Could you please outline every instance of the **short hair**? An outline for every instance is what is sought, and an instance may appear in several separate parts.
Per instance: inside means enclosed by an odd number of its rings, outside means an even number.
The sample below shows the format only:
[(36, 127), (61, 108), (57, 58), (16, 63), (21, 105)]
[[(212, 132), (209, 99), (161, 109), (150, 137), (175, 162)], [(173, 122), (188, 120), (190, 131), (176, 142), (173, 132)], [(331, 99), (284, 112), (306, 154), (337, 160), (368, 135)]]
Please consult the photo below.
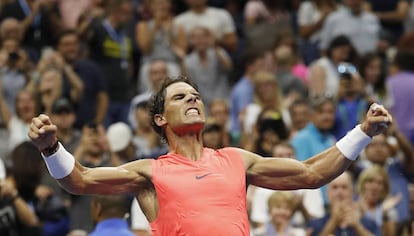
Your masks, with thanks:
[(164, 113), (165, 98), (166, 94), (166, 89), (171, 85), (176, 83), (183, 82), (188, 84), (194, 88), (198, 93), (199, 91), (198, 86), (186, 76), (179, 76), (177, 77), (167, 77), (167, 78), (161, 86), (161, 87), (158, 92), (154, 94), (149, 103), (149, 109), (151, 120), (151, 124), (155, 132), (160, 136), (162, 140), (168, 142), (165, 132), (164, 128), (157, 125), (154, 120), (155, 115)]
[(125, 195), (96, 195), (92, 197), (94, 202), (101, 205), (102, 212), (103, 210), (106, 215), (115, 215), (122, 216), (127, 213), (129, 212), (129, 200), (127, 196)]
[(106, 3), (106, 11), (109, 13), (113, 12), (119, 9), (122, 5), (123, 4), (127, 2), (131, 2), (131, 0), (107, 0)]
[(56, 39), (55, 49), (56, 48), (57, 48), (62, 39), (63, 38), (69, 35), (74, 35), (79, 38), (77, 32), (73, 29), (69, 29), (65, 30), (59, 33)]
[(414, 72), (414, 49), (399, 49), (396, 54), (394, 59), (394, 63), (398, 68), (400, 70)]
[(267, 203), (269, 211), (271, 210), (271, 208), (279, 204), (280, 203), (284, 203), (293, 211), (295, 208), (296, 203), (295, 205), (294, 195), (292, 192), (282, 191), (277, 191), (272, 194), (271, 195), (268, 200)]
[(328, 47), (326, 50), (326, 53), (329, 58), (331, 58), (333, 49), (344, 46), (349, 46), (351, 49), (351, 55), (353, 50), (355, 50), (353, 45), (349, 38), (347, 36), (343, 35), (336, 36), (338, 37), (333, 38)]

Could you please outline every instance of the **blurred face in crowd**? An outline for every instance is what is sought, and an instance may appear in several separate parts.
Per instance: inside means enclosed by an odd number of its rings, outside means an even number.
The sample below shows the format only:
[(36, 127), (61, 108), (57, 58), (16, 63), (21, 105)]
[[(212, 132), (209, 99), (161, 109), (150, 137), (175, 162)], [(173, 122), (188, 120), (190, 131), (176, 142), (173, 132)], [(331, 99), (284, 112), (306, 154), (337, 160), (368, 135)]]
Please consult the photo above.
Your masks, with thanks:
[(150, 1), (150, 9), (152, 12), (154, 17), (161, 17), (159, 18), (170, 16), (171, 6), (171, 0), (154, 0)]
[(273, 149), (272, 154), (273, 157), (288, 158), (296, 159), (295, 158), (295, 154), (294, 150), (290, 147), (286, 146), (288, 145), (278, 144), (280, 145), (276, 145)]
[(133, 14), (133, 9), (134, 9), (131, 1), (124, 1), (119, 7), (118, 9), (117, 9), (113, 12), (118, 22), (121, 27), (125, 26), (132, 18)]
[(36, 106), (34, 97), (32, 96), (30, 92), (26, 91), (20, 91), (17, 96), (16, 99), (16, 112), (19, 117), (24, 121), (29, 123), (34, 116), (36, 111)]
[(151, 126), (151, 118), (149, 114), (148, 108), (145, 106), (139, 106), (141, 107), (137, 107), (135, 111), (135, 116), (137, 123), (139, 126), (141, 128), (145, 130), (152, 129)]
[(12, 18), (10, 18), (3, 20), (0, 27), (1, 33), (0, 31), (0, 36), (3, 40), (6, 39), (13, 39), (19, 42), (21, 38), (21, 29), (19, 23), (16, 19)]
[(149, 76), (152, 86), (152, 87), (156, 92), (160, 88), (163, 82), (164, 82), (168, 75), (168, 71), (167, 64), (162, 60), (156, 60), (151, 63), (149, 67)]
[(370, 161), (376, 164), (378, 164), (382, 166), (385, 165), (387, 158), (389, 158), (391, 154), (391, 150), (387, 142), (386, 137), (383, 133), (379, 135), (375, 136), (372, 138), (372, 142), (367, 146), (365, 150), (366, 158)]
[(375, 205), (379, 203), (380, 203), (382, 196), (383, 198), (385, 187), (385, 183), (386, 179), (380, 174), (376, 174), (378, 175), (368, 175), (362, 184), (362, 193), (363, 197), (367, 202), (372, 204)]
[(289, 192), (276, 192), (270, 196), (268, 200), (268, 205), (269, 213), (271, 217), (273, 225), (285, 225), (289, 223), (292, 216), (294, 207), (295, 207), (294, 202), (294, 197), (293, 193)]
[(73, 126), (74, 123), (76, 119), (76, 116), (74, 112), (72, 111), (67, 110), (63, 110), (63, 111), (56, 112), (52, 112), (50, 116), (51, 119), (53, 123), (57, 126), (59, 130), (70, 130)]
[(222, 134), (220, 130), (208, 130), (210, 131), (203, 132), (202, 137), (203, 143), (205, 147), (216, 149), (222, 148)]
[(328, 199), (330, 204), (345, 203), (351, 202), (352, 201), (353, 193), (353, 187), (351, 177), (349, 173), (345, 172), (328, 184), (327, 191), (327, 197)]
[(62, 37), (59, 41), (57, 51), (62, 55), (65, 60), (69, 62), (73, 62), (78, 58), (79, 52), (79, 40), (77, 35), (73, 33), (74, 34), (68, 34)]
[(186, 2), (189, 7), (190, 8), (194, 8), (205, 7), (207, 4), (207, 0), (186, 0)]
[(361, 94), (364, 92), (363, 88), (364, 90), (362, 79), (360, 76), (356, 75), (352, 75), (350, 79), (346, 79), (343, 77), (340, 78), (339, 88), (338, 95), (341, 96), (352, 96), (358, 94), (362, 95)]
[(210, 31), (207, 28), (203, 27), (197, 27), (192, 31), (191, 36), (191, 41), (196, 51), (204, 51), (208, 49), (211, 45), (212, 39), (213, 41), (213, 36)]
[(228, 106), (226, 102), (221, 100), (216, 100), (218, 101), (213, 101), (209, 108), (209, 114), (215, 121), (217, 123), (223, 127), (225, 127), (227, 123), (229, 115), (229, 110)]
[(319, 130), (323, 131), (327, 131), (332, 128), (333, 124), (334, 126), (336, 108), (333, 102), (326, 101), (321, 105), (320, 105), (316, 108), (314, 108), (312, 115), (311, 113), (313, 123)]
[(310, 111), (309, 107), (305, 104), (297, 104), (293, 106), (292, 106), (290, 110), (289, 109), (292, 122), (292, 127), (293, 125), (294, 129), (299, 130), (303, 129), (306, 126), (310, 119)]
[(367, 82), (372, 84), (376, 83), (379, 79), (381, 75), (382, 60), (378, 57), (374, 57), (367, 65), (364, 69), (364, 77)]
[(332, 61), (336, 64), (340, 62), (347, 61), (348, 61), (350, 55), (351, 49), (351, 47), (346, 45), (342, 46), (339, 46), (332, 49), (332, 53), (331, 56)]
[(343, 3), (352, 10), (354, 11), (358, 11), (360, 10), (362, 6), (363, 0), (344, 0)]

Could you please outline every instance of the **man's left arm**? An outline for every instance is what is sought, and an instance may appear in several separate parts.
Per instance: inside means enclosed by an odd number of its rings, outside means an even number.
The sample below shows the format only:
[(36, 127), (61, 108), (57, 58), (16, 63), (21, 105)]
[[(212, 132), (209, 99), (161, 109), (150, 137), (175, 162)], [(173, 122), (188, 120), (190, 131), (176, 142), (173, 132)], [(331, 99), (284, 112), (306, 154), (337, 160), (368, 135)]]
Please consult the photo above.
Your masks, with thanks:
[(303, 162), (291, 159), (281, 158), (263, 158), (253, 153), (243, 150), (239, 150), (246, 165), (246, 174), (248, 183), (265, 188), (285, 190), (291, 189), (308, 188), (317, 188), (327, 183), (345, 171), (370, 141), (372, 137), (385, 131), (392, 118), (388, 112), (384, 107), (377, 104), (372, 104), (367, 114), (365, 121), (360, 125), (351, 130), (348, 134), (336, 143), (336, 145), (322, 152)]

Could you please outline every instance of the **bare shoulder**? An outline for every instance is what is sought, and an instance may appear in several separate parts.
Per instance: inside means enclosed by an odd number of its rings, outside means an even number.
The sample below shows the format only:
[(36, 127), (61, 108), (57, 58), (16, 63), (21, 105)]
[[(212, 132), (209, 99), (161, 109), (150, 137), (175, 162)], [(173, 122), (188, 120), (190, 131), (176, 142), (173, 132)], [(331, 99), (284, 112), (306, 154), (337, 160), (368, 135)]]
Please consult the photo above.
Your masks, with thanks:
[(238, 153), (242, 159), (243, 163), (244, 162), (246, 169), (246, 170), (250, 168), (255, 162), (261, 158), (260, 156), (256, 154), (241, 148), (231, 147), (229, 147), (225, 149), (228, 149)]
[(152, 159), (143, 159), (141, 160), (137, 160), (123, 164), (124, 165), (119, 166), (119, 168), (136, 173), (141, 176), (145, 177), (146, 179), (151, 180), (152, 178), (152, 172), (151, 163)]

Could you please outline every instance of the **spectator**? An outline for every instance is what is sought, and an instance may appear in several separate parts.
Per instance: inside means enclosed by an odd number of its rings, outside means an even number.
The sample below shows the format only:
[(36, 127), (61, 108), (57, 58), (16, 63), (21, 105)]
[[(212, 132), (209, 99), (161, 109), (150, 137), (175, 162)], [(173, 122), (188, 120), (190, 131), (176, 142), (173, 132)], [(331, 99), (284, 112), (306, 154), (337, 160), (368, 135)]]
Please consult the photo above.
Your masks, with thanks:
[[(83, 127), (80, 143), (74, 154), (75, 158), (80, 161), (84, 165), (89, 167), (100, 166), (111, 166), (111, 161), (109, 153), (109, 146), (104, 127), (99, 124), (88, 124)], [(91, 206), (91, 196), (84, 196), (72, 195), (71, 201), (71, 205), (69, 209), (70, 219), (71, 224), (70, 227), (71, 232), (78, 230), (85, 232), (90, 232), (93, 228), (93, 223), (91, 217), (90, 204)]]
[[(334, 124), (335, 119), (336, 103), (333, 97), (327, 94), (316, 97), (311, 100), (311, 107), (310, 122), (292, 138), (291, 143), (294, 146), (296, 155), (298, 160), (303, 161), (320, 152), (334, 145), (336, 138), (329, 133)], [(327, 201), (326, 190), (326, 186), (322, 186), (321, 190), (323, 195), (324, 203)]]
[(370, 100), (378, 103), (383, 104), (387, 101), (387, 94), (388, 96), (385, 79), (386, 72), (385, 63), (382, 58), (378, 53), (369, 53), (360, 58), (358, 71), (360, 73), (365, 85), (365, 91)]
[(320, 37), (320, 33), (323, 26), (328, 15), (337, 9), (337, 2), (334, 0), (306, 0), (301, 3), (299, 7), (298, 14), (298, 19), (299, 33), (302, 39), (301, 44), (301, 53), (304, 61), (306, 65), (310, 65), (312, 62), (320, 57), (319, 47)]
[[(343, 137), (346, 133), (357, 125), (363, 118), (370, 105), (371, 101), (368, 100), (365, 94), (363, 81), (356, 70), (353, 74), (341, 74), (339, 79), (340, 79), (337, 95), (336, 118), (335, 124), (332, 131), (337, 140)], [(353, 65), (348, 65), (353, 68)]]
[(306, 235), (305, 229), (292, 226), (291, 220), (296, 207), (295, 198), (294, 194), (290, 192), (283, 192), (279, 191), (273, 193), (269, 198), (267, 203), (268, 205), (269, 213), (271, 216), (271, 220), (266, 224), (265, 232), (261, 233), (256, 233), (255, 236), (271, 236), (276, 235), (291, 234), (297, 236), (302, 236)]
[(246, 3), (244, 10), (245, 24), (246, 49), (253, 50), (263, 53), (275, 47), (277, 38), (283, 32), (287, 31), (292, 32), (292, 24), (289, 11), (286, 0), (275, 1), (269, 0), (265, 0), (255, 1), (251, 0)]
[(149, 113), (149, 109), (147, 105), (148, 101), (149, 100), (145, 100), (136, 104), (135, 111), (135, 119), (137, 123), (137, 126), (134, 131), (133, 140), (134, 145), (137, 147), (136, 159), (155, 158), (168, 152), (168, 147), (157, 135), (154, 131), (151, 126), (151, 119)]
[(148, 71), (149, 85), (146, 91), (142, 92), (138, 94), (132, 99), (129, 111), (128, 120), (133, 129), (136, 129), (139, 125), (136, 120), (135, 113), (135, 109), (138, 103), (140, 103), (144, 101), (148, 101), (158, 90), (167, 77), (170, 75), (167, 63), (163, 60), (155, 60), (150, 62)]
[(30, 62), (28, 61), (28, 57), (24, 50), (20, 48), (19, 43), (16, 39), (9, 38), (2, 40), (2, 47), (0, 51), (1, 62), (0, 63), (1, 82), (3, 85), (2, 92), (8, 108), (12, 114), (16, 114), (15, 105), (17, 93), (22, 89), (26, 87), (29, 82), (28, 78)]
[(241, 133), (240, 125), (239, 116), (242, 110), (249, 104), (253, 101), (254, 89), (253, 78), (254, 74), (264, 66), (263, 56), (254, 51), (247, 51), (244, 56), (245, 69), (243, 77), (239, 79), (237, 83), (231, 88), (230, 101), (231, 102), (230, 106), (231, 124), (232, 125), (231, 130), (232, 135), (236, 140), (240, 138), (240, 131)]
[(393, 197), (388, 196), (390, 187), (389, 179), (385, 169), (377, 164), (366, 169), (359, 175), (357, 183), (357, 189), (360, 206), (361, 206), (364, 216), (374, 221), (381, 230), (383, 235), (396, 235), (396, 229), (397, 213), (394, 207), (401, 200), (401, 195), (391, 196)]
[(300, 99), (295, 101), (289, 106), (289, 114), (291, 122), (290, 131), (290, 138), (293, 138), (297, 133), (298, 132), (307, 126), (307, 125), (310, 120), (311, 111), (309, 102), (304, 99)]
[(22, 39), (22, 30), (18, 20), (14, 19), (16, 18), (9, 18), (3, 19), (3, 20), (0, 25), (0, 37), (2, 44), (4, 41), (5, 40), (10, 39), (14, 40), (20, 44)]
[(53, 103), (51, 110), (50, 118), (56, 125), (60, 129), (57, 135), (59, 140), (66, 145), (67, 148), (73, 152), (78, 147), (81, 135), (80, 131), (74, 128), (74, 124), (76, 119), (75, 111), (73, 106), (68, 99), (64, 98), (60, 98)]
[(347, 172), (345, 172), (333, 180), (328, 185), (329, 212), (324, 217), (312, 220), (308, 223), (308, 229), (311, 233), (311, 236), (328, 235), (333, 235), (337, 236), (344, 235), (354, 236), (361, 235), (380, 235), (381, 233), (380, 228), (375, 223), (375, 222), (363, 216), (358, 207), (358, 205), (353, 199), (353, 184), (351, 175)]
[(237, 143), (237, 139), (236, 141), (232, 139), (231, 133), (229, 131), (230, 128), (229, 110), (230, 109), (227, 101), (226, 100), (218, 99), (213, 99), (208, 106), (208, 110), (207, 112), (212, 120), (221, 127), (221, 132), (222, 130), (221, 136), (223, 141), (223, 145), (224, 147), (234, 145), (238, 144)]
[(200, 92), (204, 94), (203, 101), (205, 104), (209, 104), (212, 99), (222, 98), (223, 99), (228, 99), (229, 83), (229, 74), (233, 67), (231, 59), (225, 50), (216, 44), (214, 36), (210, 30), (206, 27), (198, 26), (191, 31), (191, 43), (194, 49), (190, 54), (186, 56), (184, 64), (188, 74), (199, 87)]
[(374, 164), (379, 165), (386, 169), (391, 184), (390, 187), (390, 195), (393, 196), (401, 195), (401, 199), (396, 206), (398, 218), (397, 219), (397, 224), (400, 225), (409, 219), (409, 193), (408, 189), (409, 177), (414, 171), (413, 158), (414, 156), (412, 148), (409, 142), (402, 133), (398, 131), (395, 127), (391, 127), (391, 132), (396, 141), (398, 153), (393, 153), (389, 140), (385, 134), (383, 134), (373, 139), (371, 143), (366, 147), (365, 151), (366, 161), (358, 164), (364, 169)]
[(132, 18), (132, 4), (131, 0), (110, 0), (107, 5), (108, 13), (107, 17), (101, 22), (95, 25), (91, 30), (91, 34), (89, 40), (90, 54), (90, 58), (98, 63), (104, 75), (105, 82), (110, 90), (108, 90), (109, 100), (108, 108), (104, 122), (105, 128), (111, 124), (120, 121), (126, 123), (128, 114), (130, 101), (133, 92), (131, 78), (132, 74), (131, 54), (132, 56), (132, 42), (125, 32), (125, 26)]
[(400, 49), (395, 58), (394, 64), (396, 72), (387, 78), (387, 86), (391, 103), (390, 105), (397, 124), (402, 133), (409, 139), (412, 145), (414, 145), (414, 120), (409, 118), (413, 116), (414, 109), (412, 109), (411, 103), (406, 101), (412, 101), (414, 98), (414, 93), (412, 92), (414, 88), (414, 64), (412, 63), (414, 59), (414, 52), (410, 50), (404, 49)]
[(8, 130), (8, 151), (10, 151), (19, 144), (25, 141), (28, 141), (28, 137), (24, 134), (29, 130), (29, 126), (32, 118), (37, 114), (37, 110), (35, 98), (30, 92), (26, 90), (22, 90), (17, 94), (16, 101), (16, 114), (11, 113), (1, 93), (2, 89), (0, 87), (0, 116)]
[(6, 169), (3, 161), (0, 157), (0, 217), (2, 220), (0, 223), (0, 234), (4, 236), (13, 236), (17, 235), (24, 236), (30, 236), (41, 235), (38, 229), (38, 220), (30, 205), (26, 201), (22, 199), (12, 180), (13, 177), (9, 175), (6, 175)]
[[(62, 22), (64, 29), (75, 29), (79, 18), (84, 11), (84, 10), (89, 8), (93, 3), (93, 2), (97, 2), (94, 0), (68, 0), (64, 1), (59, 1), (58, 4), (58, 8), (61, 16)], [(97, 1), (101, 1), (103, 0), (99, 0)]]
[(135, 199), (134, 199), (131, 206), (131, 228), (137, 236), (151, 236), (149, 223), (138, 203), (139, 202)]
[(343, 35), (347, 36), (355, 47), (356, 50), (359, 55), (363, 55), (369, 52), (372, 52), (376, 50), (379, 39), (380, 25), (378, 18), (373, 14), (363, 9), (364, 0), (344, 0), (343, 3), (344, 7), (338, 9), (328, 16), (321, 31), (321, 35), (320, 50), (326, 50), (333, 39), (339, 35)]
[(30, 59), (37, 62), (40, 57), (41, 50), (53, 44), (53, 41), (62, 28), (63, 25), (59, 16), (59, 12), (54, 1), (30, 0), (20, 0), (16, 1), (12, 1), (4, 5), (0, 17), (0, 22), (6, 18), (11, 17), (17, 19), (21, 24), (23, 35), (23, 40), (22, 42), (24, 46), (28, 51)]
[(224, 143), (223, 137), (222, 133), (223, 133), (222, 129), (223, 130), (222, 126), (213, 121), (208, 121), (204, 127), (203, 128), (202, 135), (202, 139), (205, 146), (205, 147), (217, 150), (224, 147), (223, 143)]
[(71, 30), (68, 30), (61, 33), (58, 38), (56, 48), (67, 66), (74, 71), (83, 83), (83, 95), (77, 103), (75, 108), (76, 114), (76, 120), (75, 127), (80, 130), (86, 123), (93, 121), (99, 124), (103, 123), (106, 114), (108, 103), (108, 94), (106, 85), (103, 74), (100, 67), (94, 62), (88, 59), (81, 58), (80, 51), (80, 41), (75, 31)]
[(326, 51), (326, 56), (324, 56), (315, 61), (310, 67), (309, 83), (309, 90), (310, 96), (315, 96), (319, 94), (327, 93), (336, 94), (338, 89), (339, 83), (339, 76), (337, 68), (340, 62), (353, 62), (353, 57), (354, 51), (353, 46), (348, 37), (342, 35), (337, 37), (336, 37), (330, 42), (329, 46)]
[(112, 155), (112, 165), (117, 166), (133, 160), (137, 159), (136, 151), (137, 151), (132, 141), (133, 136), (132, 132), (130, 128), (127, 124), (121, 122), (117, 122), (110, 125), (107, 130), (106, 135), (108, 141), (109, 149)]
[(235, 30), (235, 26), (230, 14), (226, 10), (218, 8), (212, 7), (207, 6), (207, 0), (185, 0), (189, 8), (190, 9), (178, 15), (175, 19), (175, 23), (180, 26), (184, 27), (186, 34), (190, 35), (196, 27), (206, 27), (210, 31), (217, 42), (217, 45), (229, 51), (233, 51), (236, 50), (237, 44), (238, 39)]
[(104, 18), (106, 13), (104, 7), (104, 3), (105, 5), (106, 1), (100, 0), (90, 0), (89, 3), (88, 7), (86, 7), (77, 19), (76, 25), (76, 29), (75, 29), (81, 40), (88, 39), (90, 36), (91, 30), (93, 26), (100, 23)]
[(125, 218), (125, 216), (129, 211), (129, 201), (126, 196), (120, 195), (122, 196), (94, 196), (91, 206), (92, 206), (92, 217), (96, 224), (94, 231), (89, 234), (89, 236), (111, 236), (115, 235), (124, 236), (136, 236), (129, 228), (128, 223)]
[(391, 44), (395, 45), (403, 34), (404, 32), (404, 23), (408, 20), (410, 7), (410, 1), (404, 0), (392, 0), (384, 1), (374, 0), (366, 1), (366, 8), (377, 16), (380, 21), (381, 25), (381, 29), (382, 33), (388, 35), (391, 39)]
[(137, 44), (142, 54), (141, 60), (139, 84), (139, 91), (143, 92), (148, 89), (149, 83), (147, 75), (150, 62), (154, 60), (162, 60), (166, 62), (171, 74), (177, 76), (181, 69), (181, 62), (185, 57), (187, 50), (187, 35), (182, 26), (176, 25), (174, 23), (171, 0), (156, 0), (154, 1), (149, 1), (149, 8), (153, 17), (149, 20), (143, 20), (137, 23), (136, 28), (136, 32)]

